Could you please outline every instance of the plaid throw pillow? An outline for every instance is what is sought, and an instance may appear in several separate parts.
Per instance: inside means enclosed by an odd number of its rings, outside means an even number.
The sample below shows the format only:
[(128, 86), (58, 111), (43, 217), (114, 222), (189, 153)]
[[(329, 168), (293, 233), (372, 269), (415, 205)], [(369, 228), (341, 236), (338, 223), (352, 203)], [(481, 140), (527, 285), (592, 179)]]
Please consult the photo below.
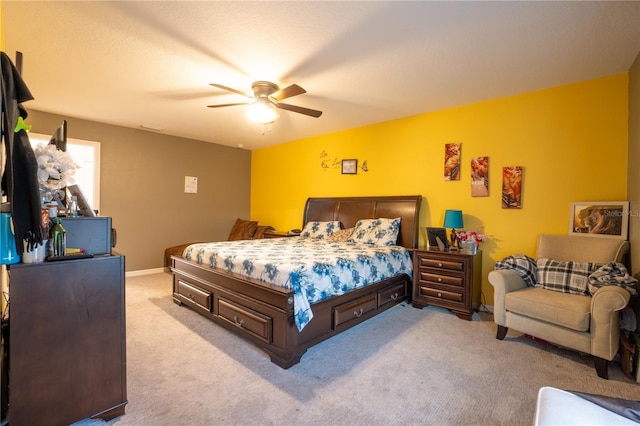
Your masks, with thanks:
[(495, 263), (495, 270), (506, 269), (513, 270), (521, 276), (525, 282), (527, 286), (531, 287), (535, 286), (537, 279), (537, 268), (536, 261), (532, 258), (523, 254), (514, 254), (516, 255), (509, 256)]
[(536, 286), (550, 290), (573, 294), (584, 295), (590, 295), (587, 287), (589, 275), (602, 266), (602, 264), (586, 262), (562, 262), (550, 259), (543, 258), (537, 260), (538, 273)]

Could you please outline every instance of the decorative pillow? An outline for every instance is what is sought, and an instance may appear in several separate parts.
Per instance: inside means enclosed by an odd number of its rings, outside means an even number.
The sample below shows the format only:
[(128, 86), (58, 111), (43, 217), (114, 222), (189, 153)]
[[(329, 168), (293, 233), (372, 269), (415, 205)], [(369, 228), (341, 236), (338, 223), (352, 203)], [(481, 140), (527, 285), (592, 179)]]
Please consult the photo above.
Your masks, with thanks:
[(573, 294), (585, 295), (589, 295), (588, 286), (588, 277), (599, 268), (603, 265), (602, 264), (585, 262), (585, 263), (569, 261), (570, 262), (563, 262), (544, 258), (537, 260), (537, 266), (538, 270), (536, 287), (540, 287), (550, 290)]
[(340, 221), (333, 221), (321, 222), (317, 221), (315, 222), (308, 222), (304, 227), (300, 235), (302, 238), (324, 239), (330, 236), (336, 231), (340, 229)]
[(363, 243), (375, 245), (394, 245), (396, 244), (399, 231), (401, 218), (396, 218), (392, 219), (386, 218), (379, 218), (377, 219), (362, 219), (357, 222), (353, 232), (348, 241), (358, 243)]
[(347, 242), (352, 234), (354, 230), (354, 228), (350, 228), (346, 229), (341, 229), (336, 231), (326, 239), (327, 241), (340, 242)]
[(251, 221), (245, 220), (238, 218), (235, 223), (229, 235), (228, 239), (229, 241), (242, 240), (247, 240), (251, 239), (254, 235), (258, 225), (258, 221)]
[(509, 256), (495, 263), (495, 270), (506, 269), (513, 270), (521, 276), (525, 282), (527, 286), (531, 287), (535, 286), (537, 279), (537, 267), (536, 260), (524, 254), (514, 254), (516, 255)]

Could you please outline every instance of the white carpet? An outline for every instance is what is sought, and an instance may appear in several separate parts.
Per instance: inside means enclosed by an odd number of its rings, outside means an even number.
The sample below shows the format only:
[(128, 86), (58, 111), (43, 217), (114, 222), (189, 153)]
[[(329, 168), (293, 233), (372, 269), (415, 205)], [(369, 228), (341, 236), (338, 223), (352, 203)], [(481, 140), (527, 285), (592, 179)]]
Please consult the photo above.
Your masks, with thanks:
[(495, 340), (495, 326), (489, 314), (474, 314), (472, 322), (461, 320), (447, 310), (430, 307), (420, 310), (407, 305), (401, 305), (310, 349), (298, 364), (287, 370), (278, 367), (259, 349), (185, 307), (179, 307), (172, 302), (170, 273), (127, 278), (127, 360), (128, 402), (125, 415), (107, 422), (111, 425), (386, 425), (394, 424), (531, 425), (538, 389), (543, 386), (639, 400), (640, 386), (623, 375), (618, 363), (610, 365), (610, 381), (597, 378), (591, 357), (530, 340), (510, 331), (505, 341)]

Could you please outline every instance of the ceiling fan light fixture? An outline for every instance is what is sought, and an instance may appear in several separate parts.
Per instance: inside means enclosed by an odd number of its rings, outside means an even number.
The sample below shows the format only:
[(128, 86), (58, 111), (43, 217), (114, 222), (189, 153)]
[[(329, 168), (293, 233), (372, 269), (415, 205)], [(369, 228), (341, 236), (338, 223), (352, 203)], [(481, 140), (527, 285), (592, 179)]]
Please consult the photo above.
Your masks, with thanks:
[(250, 105), (247, 113), (249, 118), (253, 121), (258, 122), (264, 124), (269, 124), (275, 122), (279, 117), (279, 115), (267, 97), (258, 97), (255, 102)]

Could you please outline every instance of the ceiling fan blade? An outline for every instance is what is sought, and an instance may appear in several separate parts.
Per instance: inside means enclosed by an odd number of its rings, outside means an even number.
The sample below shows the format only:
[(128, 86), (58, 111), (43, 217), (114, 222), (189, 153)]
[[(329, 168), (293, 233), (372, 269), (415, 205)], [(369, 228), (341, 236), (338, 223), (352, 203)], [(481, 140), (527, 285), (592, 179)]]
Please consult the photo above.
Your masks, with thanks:
[(296, 84), (293, 84), (270, 95), (270, 97), (277, 101), (279, 101), (291, 97), (306, 93), (306, 90)]
[(278, 108), (295, 112), (310, 116), (317, 118), (322, 115), (322, 111), (315, 110), (303, 107), (282, 103), (275, 103), (274, 105)]
[(219, 84), (211, 83), (210, 85), (221, 89), (235, 93), (246, 97), (248, 96), (247, 93), (243, 92), (239, 90), (235, 89)]
[(245, 105), (249, 104), (249, 102), (242, 102), (240, 103), (232, 103), (226, 104), (208, 105), (207, 107), (211, 108), (226, 107), (232, 106)]

